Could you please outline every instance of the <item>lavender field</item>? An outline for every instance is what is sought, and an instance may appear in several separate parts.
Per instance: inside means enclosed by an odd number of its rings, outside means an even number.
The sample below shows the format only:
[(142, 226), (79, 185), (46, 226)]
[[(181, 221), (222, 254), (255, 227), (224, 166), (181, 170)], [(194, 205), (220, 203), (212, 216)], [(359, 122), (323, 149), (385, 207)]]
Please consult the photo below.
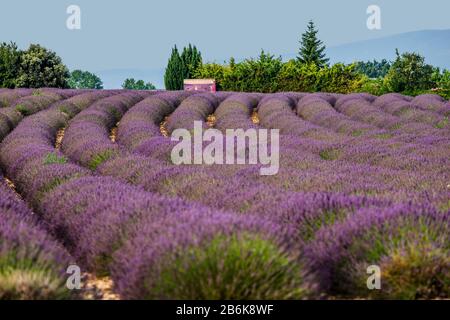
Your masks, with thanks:
[[(450, 298), (450, 103), (436, 95), (408, 96), (389, 94), (378, 97), (367, 94), (289, 93), (264, 94), (221, 92), (215, 94), (173, 91), (22, 89), (0, 89), (0, 299), (84, 299), (84, 290), (67, 289), (68, 265), (78, 265), (84, 276), (109, 281), (113, 297), (124, 299), (378, 299), (427, 299)], [(269, 176), (259, 175), (260, 165), (173, 165), (170, 155), (175, 143), (169, 137), (178, 128), (192, 129), (194, 121), (201, 121), (204, 127), (219, 130), (261, 128), (280, 129), (279, 173)], [(375, 264), (381, 271), (381, 289), (369, 290), (367, 268)]]

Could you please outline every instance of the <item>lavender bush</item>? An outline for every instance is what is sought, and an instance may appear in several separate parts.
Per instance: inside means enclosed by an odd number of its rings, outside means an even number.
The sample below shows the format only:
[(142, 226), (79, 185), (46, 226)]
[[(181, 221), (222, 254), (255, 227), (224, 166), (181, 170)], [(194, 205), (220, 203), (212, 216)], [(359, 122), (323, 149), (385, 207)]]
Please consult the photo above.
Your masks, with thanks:
[(21, 299), (69, 299), (73, 294), (66, 288), (66, 277), (65, 270), (69, 265), (71, 261), (70, 257), (64, 249), (46, 233), (42, 225), (37, 222), (31, 211), (5, 184), (1, 175), (0, 178), (0, 296), (0, 300)]
[[(0, 109), (0, 165), (21, 196), (34, 211), (33, 218), (10, 220), (5, 225), (22, 221), (30, 228), (42, 232), (49, 241), (64, 251), (52, 238), (56, 238), (83, 268), (100, 276), (111, 276), (121, 298), (203, 299), (250, 299), (339, 297), (388, 298), (445, 298), (449, 297), (448, 220), (450, 207), (449, 134), (446, 118), (447, 102), (433, 95), (414, 98), (393, 94), (376, 97), (367, 94), (289, 93), (265, 94), (242, 93), (198, 94), (185, 92), (107, 91), (41, 89), (27, 92), (1, 91), (0, 95), (9, 95), (9, 105)], [(230, 128), (280, 128), (280, 170), (275, 176), (259, 176), (260, 165), (173, 165), (169, 156), (175, 143), (163, 134), (178, 128), (192, 129), (194, 119), (210, 125), (212, 120), (216, 128), (223, 131)], [(49, 253), (40, 265), (49, 265), (51, 279), (58, 279), (61, 263), (50, 253), (58, 251), (38, 240), (26, 243), (6, 231), (0, 231), (8, 234), (4, 252), (10, 252), (10, 243), (20, 243), (21, 247)], [(367, 264), (380, 265), (383, 291), (369, 291), (366, 286)], [(23, 108), (16, 109), (16, 101), (23, 103)]]

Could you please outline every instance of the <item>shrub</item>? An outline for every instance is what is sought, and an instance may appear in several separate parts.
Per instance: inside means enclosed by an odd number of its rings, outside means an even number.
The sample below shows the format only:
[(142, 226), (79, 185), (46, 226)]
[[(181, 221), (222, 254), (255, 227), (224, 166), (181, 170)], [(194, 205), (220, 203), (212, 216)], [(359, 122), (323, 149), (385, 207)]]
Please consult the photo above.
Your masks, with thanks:
[[(448, 297), (450, 293), (450, 274), (449, 243), (450, 225), (449, 214), (443, 214), (430, 207), (410, 204), (396, 205), (383, 209), (368, 208), (360, 210), (346, 220), (342, 222), (321, 230), (316, 234), (316, 238), (306, 250), (306, 255), (312, 268), (320, 280), (322, 289), (333, 295), (352, 297), (384, 298), (395, 299), (433, 298)], [(381, 269), (381, 278), (382, 286), (381, 290), (368, 290), (366, 285), (367, 279), (366, 268), (371, 265), (378, 265)]]
[(145, 298), (157, 298), (166, 297), (172, 299), (280, 299), (304, 298), (306, 292), (302, 285), (302, 279), (299, 265), (294, 262), (274, 244), (258, 237), (248, 235), (240, 238), (234, 236), (228, 238), (219, 236), (202, 246), (188, 248), (183, 250), (183, 254), (178, 253), (164, 258), (162, 270), (152, 289)]

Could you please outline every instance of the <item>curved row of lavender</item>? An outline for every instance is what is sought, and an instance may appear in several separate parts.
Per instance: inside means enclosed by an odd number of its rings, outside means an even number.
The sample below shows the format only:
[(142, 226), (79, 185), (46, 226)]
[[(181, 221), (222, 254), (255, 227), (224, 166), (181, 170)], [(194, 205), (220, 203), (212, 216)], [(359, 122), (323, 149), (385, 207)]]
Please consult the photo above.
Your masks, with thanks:
[[(315, 133), (323, 132), (320, 136), (310, 134), (305, 138), (297, 138), (298, 131), (292, 131), (290, 135), (281, 136), (281, 171), (274, 177), (259, 177), (258, 171), (248, 167), (212, 166), (197, 167), (193, 166), (176, 167), (167, 165), (172, 144), (167, 140), (158, 135), (158, 124), (152, 116), (157, 114), (156, 120), (164, 118), (164, 109), (153, 98), (145, 100), (126, 114), (119, 125), (117, 141), (129, 150), (151, 158), (144, 163), (141, 159), (134, 159), (130, 156), (122, 157), (101, 167), (101, 173), (106, 174), (121, 175), (132, 182), (140, 184), (153, 191), (157, 191), (162, 188), (163, 192), (189, 197), (191, 191), (192, 197), (204, 202), (209, 200), (209, 189), (214, 188), (218, 200), (227, 199), (227, 195), (239, 197), (239, 190), (232, 191), (232, 180), (221, 179), (225, 176), (238, 174), (245, 177), (246, 183), (250, 180), (273, 184), (278, 188), (296, 191), (325, 191), (374, 194), (406, 200), (413, 198), (429, 199), (435, 197), (438, 204), (442, 204), (448, 197), (448, 147), (448, 138), (440, 136), (442, 130), (428, 136), (428, 143), (410, 143), (412, 136), (390, 133), (362, 124), (371, 130), (369, 135), (354, 137), (352, 132), (348, 136), (337, 133), (323, 127), (313, 127)], [(272, 115), (290, 122), (297, 122), (298, 130), (305, 130), (313, 126), (300, 124), (304, 122), (285, 106), (278, 113), (279, 99), (271, 98), (275, 105)], [(344, 117), (343, 122), (338, 118), (327, 127), (359, 124)], [(199, 185), (196, 189), (186, 188), (186, 184)], [(324, 140), (324, 136), (332, 136), (331, 141)], [(157, 173), (162, 164), (165, 170)], [(206, 172), (217, 172), (216, 177)], [(179, 181), (182, 175), (187, 176), (182, 179), (185, 183)], [(357, 125), (351, 132), (361, 128)], [(218, 207), (222, 207), (224, 203), (217, 203)], [(260, 117), (264, 119), (265, 115), (260, 113)], [(127, 166), (134, 168), (126, 171)], [(322, 126), (328, 125), (322, 121)]]
[[(172, 111), (184, 97), (175, 93), (149, 97), (129, 110), (119, 125), (118, 142), (127, 149), (117, 148), (117, 157), (97, 157), (83, 146), (93, 141), (101, 148), (112, 145), (107, 133), (124, 111), (124, 101), (128, 101), (130, 94), (126, 93), (93, 106), (70, 124), (67, 131), (77, 125), (83, 128), (76, 138), (65, 137), (63, 148), (72, 148), (69, 157), (97, 172), (126, 179), (127, 183), (113, 179), (92, 176), (92, 172), (71, 162), (53, 147), (57, 129), (90, 103), (60, 105), (26, 119), (3, 144), (1, 162), (8, 170), (9, 175), (55, 234), (84, 266), (99, 273), (111, 273), (121, 294), (126, 298), (296, 298), (323, 293), (352, 296), (370, 294), (361, 290), (361, 278), (366, 270), (359, 269), (347, 275), (341, 265), (356, 266), (378, 261), (395, 276), (404, 265), (420, 265), (423, 275), (388, 278), (385, 297), (415, 298), (448, 296), (448, 206), (448, 192), (443, 184), (448, 177), (445, 127), (429, 128), (427, 140), (412, 136), (408, 127), (404, 132), (374, 133), (368, 141), (364, 135), (335, 135), (322, 123), (311, 123), (298, 118), (294, 109), (297, 103), (310, 95), (296, 94), (282, 94), (260, 97), (258, 108), (261, 120), (269, 127), (288, 125), (293, 129), (281, 137), (286, 148), (281, 152), (288, 155), (286, 175), (267, 181), (251, 181), (255, 176), (256, 168), (214, 168), (216, 175), (208, 168), (173, 168), (163, 157), (171, 147), (166, 138), (158, 137), (158, 122)], [(429, 155), (425, 164), (420, 165), (419, 158), (412, 169), (393, 167), (383, 161), (381, 167), (357, 167), (358, 163), (336, 157), (336, 146), (373, 143), (373, 139), (390, 140), (408, 145), (408, 153), (415, 152), (414, 148)], [(413, 169), (417, 174), (406, 180), (408, 188), (421, 186), (419, 190), (413, 189), (408, 196), (422, 195), (411, 203), (404, 203), (404, 195), (397, 197), (396, 184), (383, 188), (388, 181), (381, 179), (369, 187), (352, 183), (358, 176), (367, 175), (366, 184), (379, 175), (411, 174)], [(386, 237), (376, 240), (383, 245), (375, 252), (363, 243), (358, 249), (339, 251), (324, 244), (342, 237), (342, 250), (367, 233), (369, 241), (387, 227)], [(350, 179), (354, 188), (343, 193), (316, 192), (318, 184), (325, 183), (337, 170), (341, 186), (347, 185)], [(318, 97), (336, 108), (358, 98), (325, 94)], [(153, 186), (157, 192), (207, 203), (212, 209), (176, 198), (168, 198), (148, 192)], [(347, 193), (371, 193), (371, 188), (382, 189), (386, 196), (364, 197)], [(190, 111), (196, 104), (184, 104), (194, 119), (205, 118), (203, 106), (199, 105), (200, 113)], [(128, 135), (127, 125), (133, 127), (133, 119), (150, 130), (135, 130)], [(286, 182), (293, 189), (309, 187), (306, 193), (284, 191)], [(318, 176), (331, 166), (324, 178), (305, 184), (305, 180)], [(262, 273), (254, 273), (255, 265), (268, 265)], [(244, 122), (242, 110), (255, 108), (237, 106), (236, 111)], [(363, 151), (373, 156), (380, 152), (387, 154), (385, 149)], [(397, 285), (414, 281), (407, 291)], [(137, 148), (142, 142), (147, 148), (147, 155)], [(400, 245), (392, 247), (391, 239), (401, 239)], [(393, 153), (394, 162), (398, 162), (403, 154)], [(217, 99), (233, 100), (229, 93)], [(94, 167), (84, 159), (97, 159)], [(430, 261), (438, 261), (437, 268), (431, 268)], [(147, 191), (128, 185), (141, 184)], [(191, 255), (197, 256), (198, 263), (193, 264)], [(253, 290), (239, 291), (251, 284)], [(443, 107), (432, 111), (441, 115)], [(285, 268), (288, 260), (293, 268)], [(255, 254), (255, 247), (264, 255)], [(283, 274), (274, 281), (274, 274)], [(387, 223), (378, 223), (373, 231), (374, 221)], [(222, 212), (226, 208), (236, 212)], [(426, 184), (436, 180), (437, 185)], [(373, 98), (364, 96), (365, 102)], [(310, 168), (308, 175), (301, 175)]]
[(11, 299), (66, 299), (71, 297), (71, 292), (67, 290), (65, 272), (71, 261), (70, 257), (64, 248), (48, 235), (43, 226), (38, 221), (26, 204), (5, 185), (4, 181), (0, 181), (0, 300)]
[[(387, 289), (378, 295), (390, 298), (448, 297), (448, 208), (448, 133), (445, 125), (433, 127), (421, 118), (400, 117), (384, 112), (381, 102), (391, 97), (377, 98), (369, 95), (293, 94), (279, 94), (261, 97), (257, 106), (261, 124), (265, 127), (282, 129), (283, 156), (287, 153), (286, 172), (272, 181), (251, 181), (255, 176), (255, 168), (192, 167), (182, 168), (171, 166), (163, 159), (172, 144), (158, 135), (158, 124), (185, 97), (162, 94), (144, 100), (127, 112), (119, 125), (118, 142), (127, 149), (121, 150), (120, 156), (106, 159), (97, 168), (99, 173), (118, 177), (129, 183), (143, 186), (145, 190), (182, 197), (188, 200), (200, 202), (214, 208), (258, 214), (261, 220), (272, 220), (274, 224), (294, 228), (298, 233), (294, 238), (299, 247), (301, 265), (312, 273), (320, 289), (329, 294), (354, 296), (374, 294), (360, 289), (365, 270), (362, 266), (369, 263), (378, 263), (398, 275), (398, 268), (419, 265), (424, 274), (417, 276), (406, 268), (406, 277), (388, 276)], [(351, 234), (349, 226), (356, 237), (350, 236), (342, 244), (343, 248), (368, 232), (374, 239), (384, 228), (389, 227), (385, 237), (377, 240), (382, 245), (374, 251), (365, 243), (354, 252), (326, 248), (325, 243), (333, 241), (336, 234)], [(217, 118), (226, 120), (228, 116), (244, 121), (246, 126), (255, 103), (249, 98), (228, 96), (223, 101), (235, 110), (226, 112), (220, 103), (217, 109)], [(205, 120), (207, 113), (204, 108), (214, 109), (203, 96), (198, 99), (191, 95), (180, 112), (174, 111), (176, 127), (182, 127), (182, 114), (190, 115), (186, 121)], [(88, 125), (102, 131), (95, 139), (101, 144), (110, 145), (107, 133), (111, 126), (106, 113), (103, 119), (97, 123), (91, 121)], [(346, 254), (352, 261), (344, 266), (360, 266), (358, 270), (351, 269), (350, 280), (345, 269), (335, 269), (330, 261), (338, 261)], [(332, 193), (318, 193), (327, 179), (332, 181)], [(447, 106), (441, 101), (441, 106), (429, 109), (430, 114), (441, 115)], [(85, 151), (69, 142), (75, 155), (82, 155)], [(79, 134), (80, 139), (86, 141), (94, 139), (88, 134)], [(285, 184), (297, 191), (308, 191), (308, 193), (284, 191)], [(357, 197), (359, 193), (370, 194), (376, 192), (376, 197)], [(430, 268), (434, 261), (439, 261), (437, 269)], [(389, 182), (396, 175), (400, 176), (400, 181)], [(165, 286), (154, 290), (164, 292), (169, 289)], [(390, 145), (407, 147), (398, 151)], [(391, 156), (391, 161), (376, 161)], [(392, 248), (391, 239), (399, 239)], [(400, 286), (405, 281), (412, 286), (406, 287)], [(340, 256), (332, 258), (335, 252), (340, 252)], [(357, 112), (357, 105), (365, 112)], [(161, 272), (169, 272), (166, 265)], [(317, 179), (309, 184), (307, 179)], [(345, 281), (337, 281), (341, 276)], [(435, 97), (431, 103), (437, 103)]]
[[(118, 291), (124, 298), (300, 298), (310, 295), (312, 290), (306, 275), (298, 263), (298, 252), (293, 229), (255, 216), (238, 216), (233, 213), (212, 209), (196, 204), (153, 194), (115, 179), (96, 176), (88, 169), (69, 161), (54, 145), (57, 130), (67, 125), (69, 119), (88, 105), (90, 95), (79, 95), (63, 106), (56, 106), (28, 117), (4, 140), (0, 148), (0, 162), (19, 191), (33, 207), (39, 217), (48, 227), (50, 233), (60, 240), (84, 269), (101, 275), (106, 273), (112, 275)], [(91, 112), (102, 106), (111, 111), (120, 109), (131, 93), (124, 93), (103, 99), (91, 105)], [(105, 113), (99, 112), (89, 117), (90, 124), (103, 124)], [(181, 275), (177, 263), (186, 266), (185, 273)], [(216, 284), (199, 286), (204, 282)], [(193, 231), (185, 234), (186, 227)], [(116, 111), (108, 115), (117, 116)]]

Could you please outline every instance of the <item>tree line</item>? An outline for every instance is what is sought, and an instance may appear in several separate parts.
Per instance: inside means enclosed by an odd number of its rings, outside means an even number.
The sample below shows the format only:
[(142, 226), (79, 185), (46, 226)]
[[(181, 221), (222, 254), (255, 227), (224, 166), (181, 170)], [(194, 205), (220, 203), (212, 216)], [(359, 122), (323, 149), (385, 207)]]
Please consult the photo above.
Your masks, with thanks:
[[(37, 44), (31, 44), (27, 50), (20, 50), (14, 42), (8, 43), (0, 43), (0, 88), (18, 88), (23, 87), (32, 88), (51, 87), (81, 89), (103, 89), (103, 81), (96, 75), (88, 71), (76, 70), (70, 72), (56, 53)], [(136, 80), (132, 78), (128, 78), (123, 81), (122, 88), (126, 89), (143, 90), (154, 90), (155, 86), (149, 82), (146, 83), (142, 80)]]
[[(318, 37), (318, 30), (311, 20), (301, 37), (300, 47), (296, 58), (283, 63), (282, 59), (262, 50), (257, 58), (250, 58), (236, 63), (235, 58), (230, 58), (228, 62), (220, 63), (211, 62), (203, 64), (201, 54), (194, 46), (190, 45), (180, 54), (176, 46), (172, 51), (165, 73), (165, 82), (167, 90), (179, 90), (183, 88), (183, 79), (190, 78), (211, 78), (216, 80), (217, 90), (231, 91), (264, 92), (268, 93), (282, 91), (316, 92), (321, 91), (342, 93), (357, 92), (366, 92), (378, 95), (391, 92), (397, 92), (410, 95), (416, 95), (429, 92), (437, 93), (450, 99), (450, 71), (442, 70), (425, 63), (425, 58), (419, 54), (406, 52), (401, 54), (397, 51), (395, 61), (389, 61), (385, 59), (378, 61), (356, 62), (352, 64), (345, 64), (339, 63), (330, 65), (325, 53), (326, 47)], [(194, 59), (196, 63), (187, 64)]]
[[(440, 69), (426, 63), (424, 57), (417, 53), (397, 52), (394, 61), (383, 60), (379, 61), (356, 62), (352, 64), (337, 63), (330, 65), (325, 46), (318, 36), (318, 30), (311, 20), (299, 41), (300, 45), (297, 57), (288, 61), (262, 50), (257, 58), (250, 58), (237, 62), (232, 56), (227, 62), (221, 63), (209, 62), (203, 63), (202, 55), (195, 45), (190, 44), (181, 51), (175, 46), (172, 50), (164, 75), (164, 82), (167, 90), (183, 90), (183, 79), (191, 79), (212, 78), (216, 80), (217, 90), (269, 93), (281, 91), (326, 92), (348, 93), (353, 92), (366, 92), (378, 95), (391, 92), (396, 92), (411, 95), (433, 92), (450, 99), (450, 71)], [(27, 50), (20, 50), (15, 43), (0, 43), (0, 86), (5, 88), (28, 87), (32, 88), (49, 87), (84, 89), (103, 89), (102, 80), (96, 75), (88, 71), (76, 70), (70, 72), (56, 53), (37, 44), (31, 44)], [(150, 90), (156, 89), (152, 83), (128, 78), (122, 84), (123, 89)]]

